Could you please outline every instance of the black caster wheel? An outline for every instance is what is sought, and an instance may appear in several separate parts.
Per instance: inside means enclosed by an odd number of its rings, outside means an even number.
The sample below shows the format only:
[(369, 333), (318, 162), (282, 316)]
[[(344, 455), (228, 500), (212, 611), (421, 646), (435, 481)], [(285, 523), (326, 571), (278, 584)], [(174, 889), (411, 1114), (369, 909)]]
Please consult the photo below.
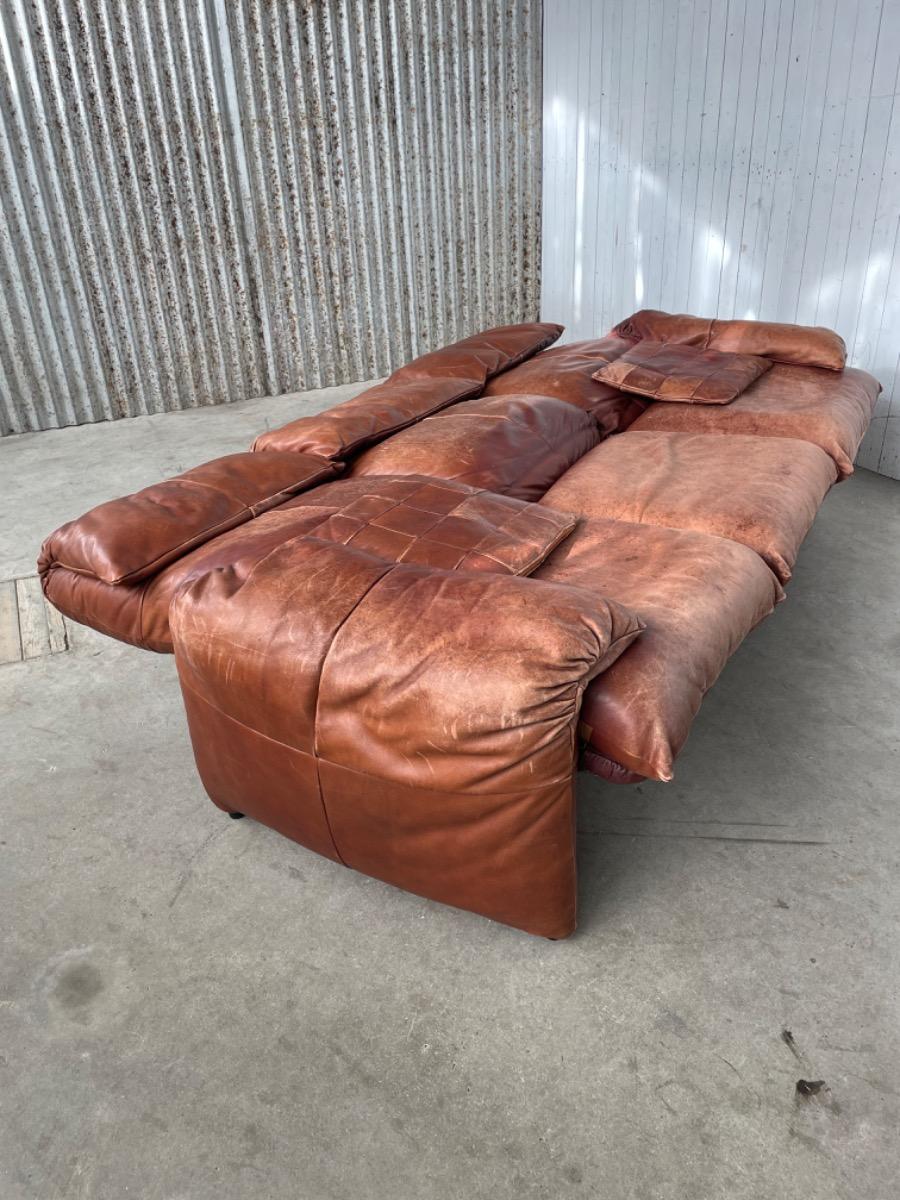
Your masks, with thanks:
[(245, 814), (238, 812), (231, 812), (227, 815), (233, 820), (244, 819)]

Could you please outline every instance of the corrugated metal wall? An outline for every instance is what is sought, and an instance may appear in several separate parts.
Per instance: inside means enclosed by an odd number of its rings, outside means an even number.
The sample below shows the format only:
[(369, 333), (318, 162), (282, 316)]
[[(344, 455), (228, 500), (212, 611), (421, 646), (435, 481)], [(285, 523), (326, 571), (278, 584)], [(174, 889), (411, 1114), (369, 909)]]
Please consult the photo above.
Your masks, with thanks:
[(591, 335), (641, 307), (832, 326), (846, 338), (852, 363), (873, 371), (886, 388), (858, 461), (900, 478), (900, 98), (900, 2), (891, 0), (640, 0), (630, 5), (598, 4), (588, 0), (547, 0), (545, 6), (543, 315), (567, 323), (567, 339)]
[(540, 181), (540, 0), (449, 0), (422, 4), (411, 0), (4, 0), (0, 14), (0, 429), (5, 434), (378, 377), (410, 356), (488, 325), (534, 318), (538, 310)]

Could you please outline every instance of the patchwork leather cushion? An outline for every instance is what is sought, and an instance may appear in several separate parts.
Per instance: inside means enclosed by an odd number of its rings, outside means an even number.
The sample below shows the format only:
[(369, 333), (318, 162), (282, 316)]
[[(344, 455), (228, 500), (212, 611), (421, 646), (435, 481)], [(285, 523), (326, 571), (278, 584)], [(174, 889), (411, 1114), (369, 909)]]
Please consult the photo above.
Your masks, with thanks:
[[(747, 633), (768, 614), (783, 596), (782, 588), (757, 554), (738, 542), (700, 532), (602, 519), (586, 519), (535, 572), (536, 579), (569, 584), (613, 598), (642, 617), (647, 629), (620, 659), (587, 687), (581, 713), (580, 734), (597, 753), (628, 771), (651, 779), (671, 780), (676, 756), (683, 746), (704, 695)], [(614, 775), (608, 768), (603, 773), (608, 779)]]
[(725, 352), (757, 355), (777, 361), (795, 365), (842, 370), (846, 361), (846, 347), (839, 335), (830, 329), (789, 324), (740, 320), (717, 320), (685, 314), (670, 314), (662, 311), (645, 309), (637, 312), (618, 324), (612, 332), (616, 335), (636, 341), (642, 339), (696, 346)]
[(729, 404), (772, 366), (770, 360), (750, 355), (727, 354), (712, 350), (703, 350), (696, 347), (642, 340), (613, 362), (600, 369), (593, 378), (628, 392), (634, 392), (656, 400), (682, 402), (690, 404), (721, 405)]
[(818, 446), (833, 458), (842, 479), (852, 473), (854, 459), (872, 416), (880, 385), (869, 373), (850, 368), (838, 373), (812, 368), (777, 364), (725, 408), (674, 404), (651, 405), (632, 425), (633, 430), (749, 435), (800, 439)]
[(245, 577), (226, 567), (180, 589), (171, 607), (176, 656), (198, 767), (209, 795), (225, 810), (245, 812), (320, 853), (402, 888), (550, 937), (566, 936), (574, 927), (576, 898), (572, 782), (576, 720), (585, 683), (617, 658), (639, 633), (642, 623), (619, 606), (582, 591), (497, 574), (442, 571), (407, 563), (391, 564), (350, 547), (306, 537), (284, 544)]
[(299, 419), (259, 436), (252, 445), (255, 451), (313, 452), (331, 458), (342, 458), (464, 398), (479, 395), (488, 380), (548, 346), (560, 336), (563, 326), (537, 322), (493, 328), (425, 355), (398, 369), (384, 382), (327, 411)]
[(544, 497), (549, 506), (583, 515), (700, 531), (739, 541), (757, 552), (784, 583), (789, 579), (799, 547), (837, 473), (834, 463), (820, 448), (804, 441), (736, 435), (728, 437), (631, 430), (602, 444), (576, 464)]
[(546, 350), (490, 381), (484, 391), (485, 396), (524, 394), (549, 396), (577, 406), (594, 416), (603, 437), (625, 430), (644, 410), (647, 402), (596, 379), (595, 373), (605, 364), (613, 361), (633, 346), (627, 339), (609, 336), (605, 338), (567, 344)]
[(471, 401), (430, 418), (362, 454), (353, 465), (351, 475), (423, 475), (458, 481), (524, 500), (538, 500), (551, 484), (600, 441), (599, 429), (591, 416), (573, 405), (543, 396), (502, 396)]
[(100, 505), (51, 534), (42, 547), (38, 568), (43, 577), (53, 566), (90, 576), (110, 585), (134, 584), (150, 577), (197, 546), (279, 504), (292, 495), (338, 473), (343, 466), (314, 455), (275, 454), (265, 460), (249, 452), (224, 456), (133, 494)]
[(549, 508), (450, 482), (440, 482), (423, 477), (363, 477), (316, 489), (302, 507), (333, 508), (314, 529), (315, 538), (339, 542), (392, 561), (415, 563), (445, 569), (497, 572), (518, 575), (529, 575), (574, 528), (578, 519)]

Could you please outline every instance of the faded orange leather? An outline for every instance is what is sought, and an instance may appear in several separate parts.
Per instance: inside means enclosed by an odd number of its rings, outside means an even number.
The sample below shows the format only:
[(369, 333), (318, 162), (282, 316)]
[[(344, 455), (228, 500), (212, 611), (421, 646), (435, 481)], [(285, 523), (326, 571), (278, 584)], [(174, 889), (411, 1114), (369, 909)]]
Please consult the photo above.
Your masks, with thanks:
[(617, 325), (612, 331), (614, 335), (635, 340), (645, 339), (696, 346), (726, 352), (755, 355), (790, 364), (822, 368), (838, 371), (844, 368), (846, 361), (846, 347), (839, 335), (828, 328), (742, 320), (720, 320), (646, 309), (637, 312)]
[(391, 564), (350, 547), (304, 537), (285, 543), (248, 575), (223, 567), (180, 589), (173, 602), (171, 616), (178, 667), (198, 766), (208, 793), (222, 809), (247, 813), (320, 853), (400, 887), (547, 937), (566, 937), (576, 921), (573, 783), (576, 724), (583, 688), (594, 675), (615, 660), (639, 633), (642, 624), (623, 609), (586, 592), (501, 575), (442, 571), (409, 564)]
[(673, 778), (675, 758), (684, 744), (703, 697), (741, 641), (784, 598), (782, 588), (760, 557), (743, 544), (704, 533), (615, 520), (587, 519), (536, 571), (533, 579), (568, 584), (615, 598), (643, 619), (647, 629), (623, 657), (587, 687), (581, 713), (579, 732), (595, 751), (637, 775), (665, 781)]
[(642, 340), (624, 354), (598, 371), (594, 379), (660, 401), (715, 405), (729, 404), (773, 365), (769, 360), (753, 355), (724, 354), (720, 351), (676, 344)]
[(597, 422), (602, 438), (624, 430), (645, 410), (646, 403), (637, 397), (623, 393), (616, 388), (597, 381), (595, 374), (601, 367), (615, 359), (634, 345), (629, 340), (612, 336), (569, 344), (546, 350), (491, 380), (483, 391), (484, 396), (523, 394), (547, 396), (576, 405), (592, 415)]
[(395, 371), (386, 381), (321, 414), (301, 418), (259, 436), (252, 445), (255, 451), (284, 451), (317, 453), (330, 458), (346, 458), (360, 447), (382, 439), (457, 401), (480, 394), (488, 380), (547, 347), (561, 335), (563, 326), (536, 322), (490, 329), (423, 356)]
[(723, 439), (701, 434), (631, 431), (598, 445), (546, 492), (544, 500), (551, 507), (584, 515), (709, 533), (740, 542), (756, 551), (783, 583), (788, 580), (800, 546), (827, 491), (838, 476), (833, 460), (818, 447), (795, 439), (765, 439), (736, 434)]
[(352, 465), (351, 475), (425, 475), (458, 481), (524, 500), (538, 500), (548, 487), (599, 441), (600, 434), (595, 420), (580, 408), (548, 397), (515, 395), (472, 400), (427, 419), (361, 454)]
[(343, 466), (317, 456), (278, 454), (265, 461), (248, 452), (229, 455), (212, 461), (133, 494), (101, 504), (79, 518), (60, 527), (43, 544), (37, 567), (43, 578), (53, 566), (91, 576), (109, 585), (135, 584), (151, 576), (202, 543), (278, 505), (297, 492), (336, 475)]
[(659, 431), (722, 434), (740, 434), (768, 437), (801, 439), (817, 445), (832, 457), (842, 479), (853, 473), (853, 461), (870, 422), (881, 385), (867, 372), (850, 368), (838, 373), (812, 368), (777, 364), (726, 407), (709, 407), (670, 403), (649, 406), (630, 428), (636, 431)]

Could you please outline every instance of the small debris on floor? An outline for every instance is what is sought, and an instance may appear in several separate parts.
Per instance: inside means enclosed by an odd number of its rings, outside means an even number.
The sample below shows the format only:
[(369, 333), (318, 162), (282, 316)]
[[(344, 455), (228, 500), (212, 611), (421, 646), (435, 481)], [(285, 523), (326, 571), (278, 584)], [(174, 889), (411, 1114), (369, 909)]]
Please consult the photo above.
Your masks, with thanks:
[(826, 1089), (826, 1084), (824, 1080), (808, 1081), (810, 1080), (801, 1079), (796, 1082), (796, 1092), (803, 1097), (808, 1097), (817, 1095), (824, 1089)]

